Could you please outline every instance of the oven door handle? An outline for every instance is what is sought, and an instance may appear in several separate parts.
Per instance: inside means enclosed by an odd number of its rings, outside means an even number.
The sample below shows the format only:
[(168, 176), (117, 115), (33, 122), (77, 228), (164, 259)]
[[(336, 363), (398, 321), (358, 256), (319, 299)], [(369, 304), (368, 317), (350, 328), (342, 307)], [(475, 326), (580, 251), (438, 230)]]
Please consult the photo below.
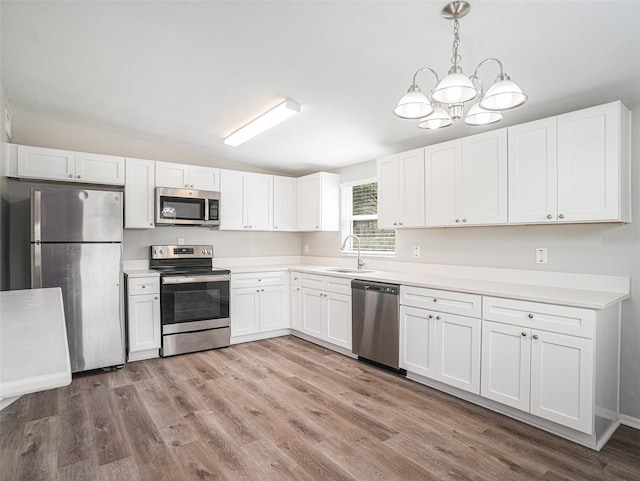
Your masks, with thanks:
[(215, 282), (221, 282), (230, 281), (230, 275), (205, 275), (201, 276), (172, 276), (162, 277), (162, 284), (175, 284), (192, 283)]

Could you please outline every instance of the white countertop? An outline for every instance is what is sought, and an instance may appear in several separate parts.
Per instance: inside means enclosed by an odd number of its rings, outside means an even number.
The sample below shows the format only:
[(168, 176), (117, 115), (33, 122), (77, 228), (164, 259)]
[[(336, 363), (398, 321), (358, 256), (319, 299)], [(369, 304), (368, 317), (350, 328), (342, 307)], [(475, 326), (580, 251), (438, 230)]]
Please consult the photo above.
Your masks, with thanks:
[(156, 271), (148, 269), (126, 269), (125, 274), (129, 277), (133, 278), (150, 277), (159, 277), (160, 273)]
[(10, 404), (6, 400), (29, 393), (68, 385), (71, 381), (71, 372), (61, 288), (43, 288), (0, 292), (0, 398), (3, 406)]
[[(338, 277), (376, 281), (461, 292), (570, 306), (595, 309), (605, 309), (630, 297), (629, 291), (622, 291), (601, 290), (581, 287), (577, 288), (556, 286), (533, 281), (529, 283), (497, 278), (489, 280), (456, 276), (433, 275), (426, 273), (404, 272), (377, 270), (372, 272), (354, 273), (340, 273), (330, 271), (331, 266), (302, 264), (274, 264), (276, 265), (236, 266), (226, 266), (234, 273), (262, 272), (271, 271), (288, 270), (333, 276)], [(580, 286), (580, 281), (575, 283)]]

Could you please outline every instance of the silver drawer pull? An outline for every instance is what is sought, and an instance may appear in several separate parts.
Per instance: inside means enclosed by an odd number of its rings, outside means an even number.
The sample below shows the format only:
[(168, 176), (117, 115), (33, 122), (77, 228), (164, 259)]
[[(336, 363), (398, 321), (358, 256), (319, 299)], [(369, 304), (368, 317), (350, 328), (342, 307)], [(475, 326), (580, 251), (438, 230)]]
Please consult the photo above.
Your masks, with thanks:
[(532, 337), (534, 338), (532, 339), (537, 339), (540, 337), (536, 334), (535, 333)]
[(527, 334), (526, 332), (522, 332), (521, 334), (524, 338), (525, 336), (526, 338)]
[(528, 316), (528, 318), (533, 319), (534, 315), (531, 313), (529, 313)]

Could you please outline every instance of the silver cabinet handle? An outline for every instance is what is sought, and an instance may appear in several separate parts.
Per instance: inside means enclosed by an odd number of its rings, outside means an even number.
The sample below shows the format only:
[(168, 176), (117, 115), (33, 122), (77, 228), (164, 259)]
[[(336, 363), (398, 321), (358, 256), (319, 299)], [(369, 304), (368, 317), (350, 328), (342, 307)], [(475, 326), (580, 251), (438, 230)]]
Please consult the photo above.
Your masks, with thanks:
[(401, 222), (400, 222), (397, 224), (401, 226), (404, 224)]
[(441, 316), (436, 316), (436, 320), (440, 320), (441, 318)]
[(261, 289), (261, 292), (264, 292), (264, 289)]
[(160, 298), (157, 296), (155, 296), (155, 300), (158, 300)]
[(534, 316), (531, 312), (529, 315), (528, 313), (528, 318), (532, 319)]
[(532, 339), (537, 339), (540, 337), (536, 334), (535, 333), (532, 337), (534, 338)]
[(278, 228), (278, 226), (274, 226), (274, 230), (277, 230)]
[(429, 316), (428, 314), (428, 318), (431, 319), (433, 318), (433, 315), (430, 314)]
[(565, 218), (564, 214), (560, 214), (559, 217), (560, 219), (564, 219)]
[(73, 178), (75, 176), (73, 174), (69, 174), (68, 176), (69, 178)]
[(460, 219), (455, 219), (455, 222), (458, 223), (460, 222)]
[(256, 292), (260, 292), (259, 288), (258, 290), (257, 288)]
[(467, 219), (465, 218), (463, 218), (462, 222), (465, 223), (467, 222)]
[(397, 222), (394, 222), (393, 224), (394, 226), (398, 225)]
[(187, 188), (190, 186), (187, 184), (184, 185), (186, 189)]
[(521, 334), (524, 338), (525, 336), (526, 338), (527, 334), (526, 332), (522, 332)]
[(77, 178), (79, 179), (82, 177), (79, 175), (77, 175)]
[(436, 299), (435, 297), (433, 300), (434, 303), (437, 303), (438, 301), (437, 297)]
[(552, 215), (550, 214), (549, 213), (546, 217), (548, 218), (546, 219), (552, 219)]
[(144, 289), (145, 287), (146, 289), (146, 285), (145, 285), (140, 286)]

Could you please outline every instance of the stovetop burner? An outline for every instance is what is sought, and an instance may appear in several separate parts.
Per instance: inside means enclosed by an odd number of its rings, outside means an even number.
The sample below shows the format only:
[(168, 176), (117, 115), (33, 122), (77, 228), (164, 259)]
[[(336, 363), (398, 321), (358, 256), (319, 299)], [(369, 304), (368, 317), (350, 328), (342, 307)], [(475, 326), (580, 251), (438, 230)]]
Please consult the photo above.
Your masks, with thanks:
[(150, 246), (150, 268), (159, 272), (164, 276), (172, 275), (170, 276), (183, 275), (187, 276), (208, 275), (225, 275), (231, 272), (227, 269), (212, 267), (213, 251), (213, 246), (209, 245), (174, 245), (158, 246)]

